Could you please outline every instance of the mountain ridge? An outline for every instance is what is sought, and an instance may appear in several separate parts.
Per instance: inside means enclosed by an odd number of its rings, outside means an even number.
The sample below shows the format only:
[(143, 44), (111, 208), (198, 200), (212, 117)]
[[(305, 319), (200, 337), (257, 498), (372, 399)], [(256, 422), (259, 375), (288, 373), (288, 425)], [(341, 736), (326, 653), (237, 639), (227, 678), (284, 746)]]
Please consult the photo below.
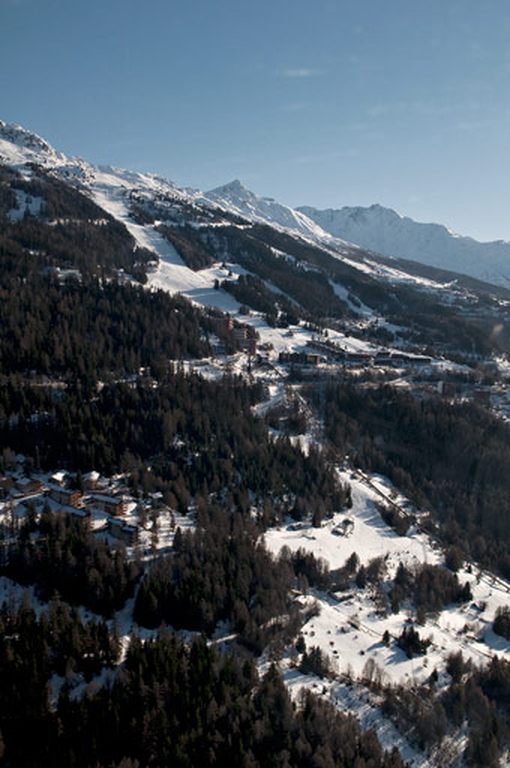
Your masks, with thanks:
[(11, 165), (21, 165), (32, 162), (37, 162), (79, 182), (99, 173), (110, 176), (110, 181), (121, 187), (136, 186), (147, 187), (194, 203), (220, 208), (248, 220), (284, 229), (327, 246), (361, 248), (391, 258), (411, 260), (429, 266), (461, 273), (493, 284), (507, 287), (510, 283), (510, 243), (503, 241), (479, 242), (473, 238), (455, 233), (442, 224), (418, 222), (378, 203), (366, 207), (362, 206), (320, 209), (305, 205), (294, 208), (283, 204), (271, 197), (261, 197), (252, 192), (238, 179), (204, 192), (196, 189), (182, 188), (158, 174), (137, 172), (103, 165), (95, 166), (79, 158), (69, 157), (53, 148), (44, 138), (20, 125), (0, 120), (0, 159)]
[(330, 235), (304, 214), (269, 197), (260, 197), (247, 188), (238, 178), (226, 184), (202, 193), (199, 199), (203, 200), (207, 204), (211, 204), (232, 210), (252, 221), (262, 222), (294, 231), (303, 236), (327, 242), (332, 239)]
[(269, 197), (258, 196), (237, 179), (205, 192), (188, 187), (182, 188), (160, 174), (139, 172), (102, 165), (94, 165), (80, 158), (70, 157), (54, 149), (45, 139), (17, 124), (0, 121), (0, 161), (17, 169), (35, 162), (91, 194), (96, 200), (106, 188), (116, 199), (129, 197), (138, 192), (155, 198), (162, 197), (179, 205), (198, 206), (218, 211), (249, 221), (289, 232), (306, 240), (334, 250), (339, 256), (366, 259), (367, 251), (395, 261), (398, 268), (402, 268), (401, 260), (405, 260), (412, 272), (412, 262), (460, 274), (506, 288), (510, 285), (510, 243), (499, 241), (482, 243), (472, 238), (454, 233), (442, 224), (417, 222), (377, 203), (367, 207), (350, 207), (320, 210), (306, 205), (295, 209)]
[(499, 240), (484, 242), (454, 232), (443, 224), (419, 222), (378, 204), (367, 207), (344, 207), (340, 209), (329, 208), (320, 210), (309, 206), (301, 206), (297, 209), (306, 215), (333, 236), (357, 243), (360, 247), (375, 251), (389, 257), (413, 260), (431, 266), (463, 273), (492, 283), (508, 286), (510, 279), (510, 242)]

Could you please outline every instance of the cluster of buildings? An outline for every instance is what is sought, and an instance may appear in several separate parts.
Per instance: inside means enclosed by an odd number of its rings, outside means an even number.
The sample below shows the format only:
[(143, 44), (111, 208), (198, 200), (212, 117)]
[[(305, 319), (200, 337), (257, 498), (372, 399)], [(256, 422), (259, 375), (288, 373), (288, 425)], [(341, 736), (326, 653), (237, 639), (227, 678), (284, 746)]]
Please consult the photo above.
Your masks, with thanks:
[[(433, 361), (430, 356), (404, 352), (400, 350), (382, 351), (375, 352), (360, 350), (356, 351), (345, 349), (334, 343), (325, 341), (313, 340), (307, 343), (311, 347), (326, 355), (328, 359), (332, 359), (346, 365), (384, 366), (395, 367), (410, 367), (428, 365)], [(307, 364), (318, 364), (313, 362)]]
[(139, 502), (131, 498), (126, 487), (101, 478), (98, 472), (89, 472), (80, 478), (65, 472), (57, 472), (49, 476), (36, 475), (27, 477), (18, 473), (6, 474), (0, 477), (0, 495), (3, 500), (4, 512), (9, 510), (15, 519), (22, 519), (31, 509), (41, 514), (49, 511), (55, 514), (68, 514), (81, 518), (93, 531), (106, 533), (129, 546), (135, 545), (139, 538), (139, 527), (126, 518), (128, 512), (136, 511)]

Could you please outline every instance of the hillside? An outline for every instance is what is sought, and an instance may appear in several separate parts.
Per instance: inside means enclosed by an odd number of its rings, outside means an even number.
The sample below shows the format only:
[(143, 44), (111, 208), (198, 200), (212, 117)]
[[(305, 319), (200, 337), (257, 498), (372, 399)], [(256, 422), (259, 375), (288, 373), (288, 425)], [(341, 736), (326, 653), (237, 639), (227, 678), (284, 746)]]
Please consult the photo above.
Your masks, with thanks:
[(415, 262), (389, 259), (325, 233), (305, 216), (251, 193), (236, 182), (208, 193), (178, 188), (168, 180), (66, 157), (27, 129), (0, 123), (0, 673), (0, 760), (10, 767), (207, 765), (402, 768), (406, 762), (424, 768), (504, 765), (510, 748), (510, 616), (507, 605), (510, 588), (510, 334), (508, 289)]

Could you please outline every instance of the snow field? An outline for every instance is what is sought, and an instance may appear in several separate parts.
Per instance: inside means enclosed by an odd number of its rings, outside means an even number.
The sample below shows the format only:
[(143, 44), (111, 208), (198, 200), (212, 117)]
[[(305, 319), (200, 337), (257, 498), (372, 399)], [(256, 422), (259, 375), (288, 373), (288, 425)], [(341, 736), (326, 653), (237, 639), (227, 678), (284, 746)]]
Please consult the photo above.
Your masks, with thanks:
[[(457, 573), (461, 585), (469, 581), (473, 597), (469, 604), (449, 606), (436, 616), (428, 616), (424, 626), (416, 625), (421, 637), (430, 637), (432, 642), (426, 655), (409, 659), (394, 641), (411, 619), (414, 624), (414, 611), (404, 605), (398, 613), (383, 615), (375, 601), (375, 590), (369, 586), (362, 590), (357, 587), (332, 595), (312, 590), (306, 601), (316, 600), (320, 610), (319, 615), (309, 619), (302, 630), (307, 646), (318, 646), (334, 661), (337, 672), (353, 674), (357, 678), (362, 678), (369, 658), (379, 666), (384, 680), (394, 683), (420, 683), (425, 681), (434, 669), (443, 670), (449, 654), (460, 651), (477, 664), (485, 664), (493, 653), (510, 658), (510, 643), (494, 634), (491, 627), (497, 608), (509, 604), (510, 584), (472, 568)], [(389, 483), (378, 476), (365, 479), (341, 471), (340, 477), (351, 484), (353, 505), (351, 510), (336, 513), (331, 520), (318, 529), (308, 525), (298, 530), (289, 530), (288, 526), (270, 530), (264, 535), (269, 550), (276, 554), (286, 545), (292, 551), (302, 548), (327, 561), (332, 570), (343, 566), (354, 551), (365, 566), (374, 557), (385, 557), (386, 580), (392, 579), (400, 562), (409, 567), (425, 563), (440, 566), (443, 556), (428, 536), (413, 525), (406, 536), (399, 536), (383, 521), (373, 502), (388, 498)], [(351, 535), (334, 535), (331, 531), (347, 517), (355, 522)], [(382, 637), (386, 630), (392, 639), (388, 647), (383, 644)], [(403, 496), (389, 491), (397, 504), (402, 504)]]

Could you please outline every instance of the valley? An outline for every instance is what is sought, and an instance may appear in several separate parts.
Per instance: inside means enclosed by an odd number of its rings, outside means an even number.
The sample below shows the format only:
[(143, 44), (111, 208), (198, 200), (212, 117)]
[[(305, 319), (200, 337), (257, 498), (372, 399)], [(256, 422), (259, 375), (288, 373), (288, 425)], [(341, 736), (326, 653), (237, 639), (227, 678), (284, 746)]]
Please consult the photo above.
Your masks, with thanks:
[[(240, 713), (266, 707), (295, 718), (320, 712), (359, 740), (376, 738), (377, 766), (481, 766), (487, 738), (498, 764), (508, 763), (510, 664), (510, 518), (506, 501), (510, 492), (510, 290), (472, 275), (383, 256), (341, 239), (300, 212), (247, 192), (238, 182), (210, 193), (181, 189), (160, 177), (92, 165), (63, 155), (23, 128), (0, 123), (0, 292), (0, 455), (0, 587), (3, 604), (4, 663), (13, 697), (32, 672), (15, 661), (23, 620), (42, 634), (32, 716), (41, 732), (48, 721), (47, 755), (62, 721), (84, 738), (79, 721), (98, 723), (116, 695), (116, 712), (132, 715), (138, 734), (144, 733), (143, 706), (131, 714), (130, 686), (153, 701), (158, 697), (158, 669), (175, 676), (204, 672), (211, 707), (195, 729), (202, 739), (208, 717), (222, 735), (209, 749), (225, 760), (225, 686), (230, 685)], [(60, 610), (74, 630), (73, 664), (56, 649), (46, 659), (48, 614), (57, 625)], [(109, 764), (119, 765), (126, 754), (144, 762), (152, 747), (144, 738), (112, 741)], [(20, 696), (18, 710), (1, 733), (15, 760), (36, 761), (16, 740), (24, 705)], [(190, 693), (187, 727), (201, 707)], [(151, 705), (152, 729), (160, 735), (158, 708)], [(291, 701), (304, 702), (311, 691), (318, 701), (293, 710)], [(245, 750), (265, 749), (256, 733)], [(180, 753), (166, 743), (163, 754), (178, 761)], [(72, 764), (86, 765), (73, 745)], [(169, 728), (181, 750), (176, 722)]]

